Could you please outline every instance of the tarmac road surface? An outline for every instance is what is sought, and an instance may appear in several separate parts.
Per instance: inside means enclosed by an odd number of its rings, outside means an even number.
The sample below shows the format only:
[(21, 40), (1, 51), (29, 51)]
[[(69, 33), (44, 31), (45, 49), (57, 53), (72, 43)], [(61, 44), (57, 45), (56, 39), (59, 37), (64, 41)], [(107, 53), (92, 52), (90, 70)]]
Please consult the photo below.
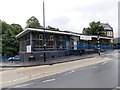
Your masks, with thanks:
[(12, 90), (12, 88), (114, 88), (118, 86), (119, 86), (119, 84), (118, 80), (120, 80), (119, 77), (120, 73), (118, 69), (120, 69), (120, 66), (117, 64), (120, 64), (118, 57), (120, 58), (120, 55), (118, 55), (118, 51), (113, 51), (115, 52), (112, 52), (106, 55), (102, 56), (99, 57), (102, 58), (109, 58), (113, 60), (107, 62), (103, 62), (98, 64), (93, 65), (81, 68), (74, 69), (63, 73), (58, 74), (51, 76), (46, 77), (34, 80), (33, 80), (23, 83), (8, 87), (10, 89), (8, 90)]

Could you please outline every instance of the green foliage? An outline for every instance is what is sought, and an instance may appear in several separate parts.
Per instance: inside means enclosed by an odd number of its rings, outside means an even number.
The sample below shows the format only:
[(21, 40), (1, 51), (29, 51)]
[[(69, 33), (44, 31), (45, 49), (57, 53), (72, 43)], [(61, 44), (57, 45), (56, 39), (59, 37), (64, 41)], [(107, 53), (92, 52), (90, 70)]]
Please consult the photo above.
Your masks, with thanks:
[(58, 30), (60, 29), (56, 28), (50, 26), (47, 26), (46, 29), (54, 30), (55, 31), (60, 31)]
[(26, 29), (27, 28), (38, 28), (36, 29), (42, 28), (42, 27), (39, 22), (37, 18), (34, 16), (33, 16), (29, 18), (26, 23), (27, 23)]
[(105, 36), (104, 27), (100, 25), (102, 23), (98, 22), (94, 22), (94, 21), (90, 23), (88, 28), (84, 28), (83, 33), (85, 34), (92, 35), (96, 35)]
[(110, 44), (113, 46), (117, 46), (117, 43), (114, 42)]
[(17, 54), (18, 54), (19, 50), (19, 41), (16, 37), (16, 35), (22, 31), (22, 27), (18, 24), (12, 24), (10, 25), (3, 21), (2, 22), (2, 56), (13, 56)]
[(11, 24), (12, 30), (14, 35), (16, 35), (22, 31), (22, 27), (18, 24)]
[(7, 29), (12, 29), (11, 26), (4, 21), (2, 21), (2, 35), (6, 33)]

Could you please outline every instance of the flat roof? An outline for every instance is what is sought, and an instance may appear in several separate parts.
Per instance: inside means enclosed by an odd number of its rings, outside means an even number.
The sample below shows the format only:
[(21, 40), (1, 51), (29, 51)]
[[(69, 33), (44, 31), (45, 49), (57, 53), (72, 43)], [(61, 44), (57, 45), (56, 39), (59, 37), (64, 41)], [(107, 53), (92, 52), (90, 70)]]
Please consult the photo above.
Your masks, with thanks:
[[(62, 34), (66, 35), (79, 36), (87, 36), (88, 37), (97, 38), (99, 36), (90, 35), (86, 35), (78, 33), (76, 33), (69, 31), (58, 31), (45, 29), (45, 32), (50, 33)], [(40, 32), (44, 32), (44, 29), (39, 29), (31, 28), (27, 28), (21, 32), (17, 35), (15, 36), (18, 38), (19, 38), (32, 31)], [(102, 38), (107, 39), (111, 39), (113, 38), (103, 37), (99, 37)]]

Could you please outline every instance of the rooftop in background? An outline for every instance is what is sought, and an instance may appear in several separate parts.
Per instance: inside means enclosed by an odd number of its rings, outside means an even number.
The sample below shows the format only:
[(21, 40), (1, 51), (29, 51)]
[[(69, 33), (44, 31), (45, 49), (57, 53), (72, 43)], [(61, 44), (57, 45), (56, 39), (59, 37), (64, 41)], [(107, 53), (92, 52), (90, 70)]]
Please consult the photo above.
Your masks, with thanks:
[(113, 28), (107, 23), (101, 23), (101, 27), (102, 25), (106, 31), (107, 30), (113, 31)]

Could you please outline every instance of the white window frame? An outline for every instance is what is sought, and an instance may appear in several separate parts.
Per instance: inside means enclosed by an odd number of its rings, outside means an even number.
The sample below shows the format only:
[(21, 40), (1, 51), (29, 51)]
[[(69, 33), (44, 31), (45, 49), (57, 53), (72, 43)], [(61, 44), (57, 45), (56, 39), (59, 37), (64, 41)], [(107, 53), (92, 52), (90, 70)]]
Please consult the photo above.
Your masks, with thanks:
[(110, 33), (110, 36), (114, 35), (113, 34), (112, 30)]
[(110, 36), (110, 32), (108, 30), (107, 32), (107, 36)]

